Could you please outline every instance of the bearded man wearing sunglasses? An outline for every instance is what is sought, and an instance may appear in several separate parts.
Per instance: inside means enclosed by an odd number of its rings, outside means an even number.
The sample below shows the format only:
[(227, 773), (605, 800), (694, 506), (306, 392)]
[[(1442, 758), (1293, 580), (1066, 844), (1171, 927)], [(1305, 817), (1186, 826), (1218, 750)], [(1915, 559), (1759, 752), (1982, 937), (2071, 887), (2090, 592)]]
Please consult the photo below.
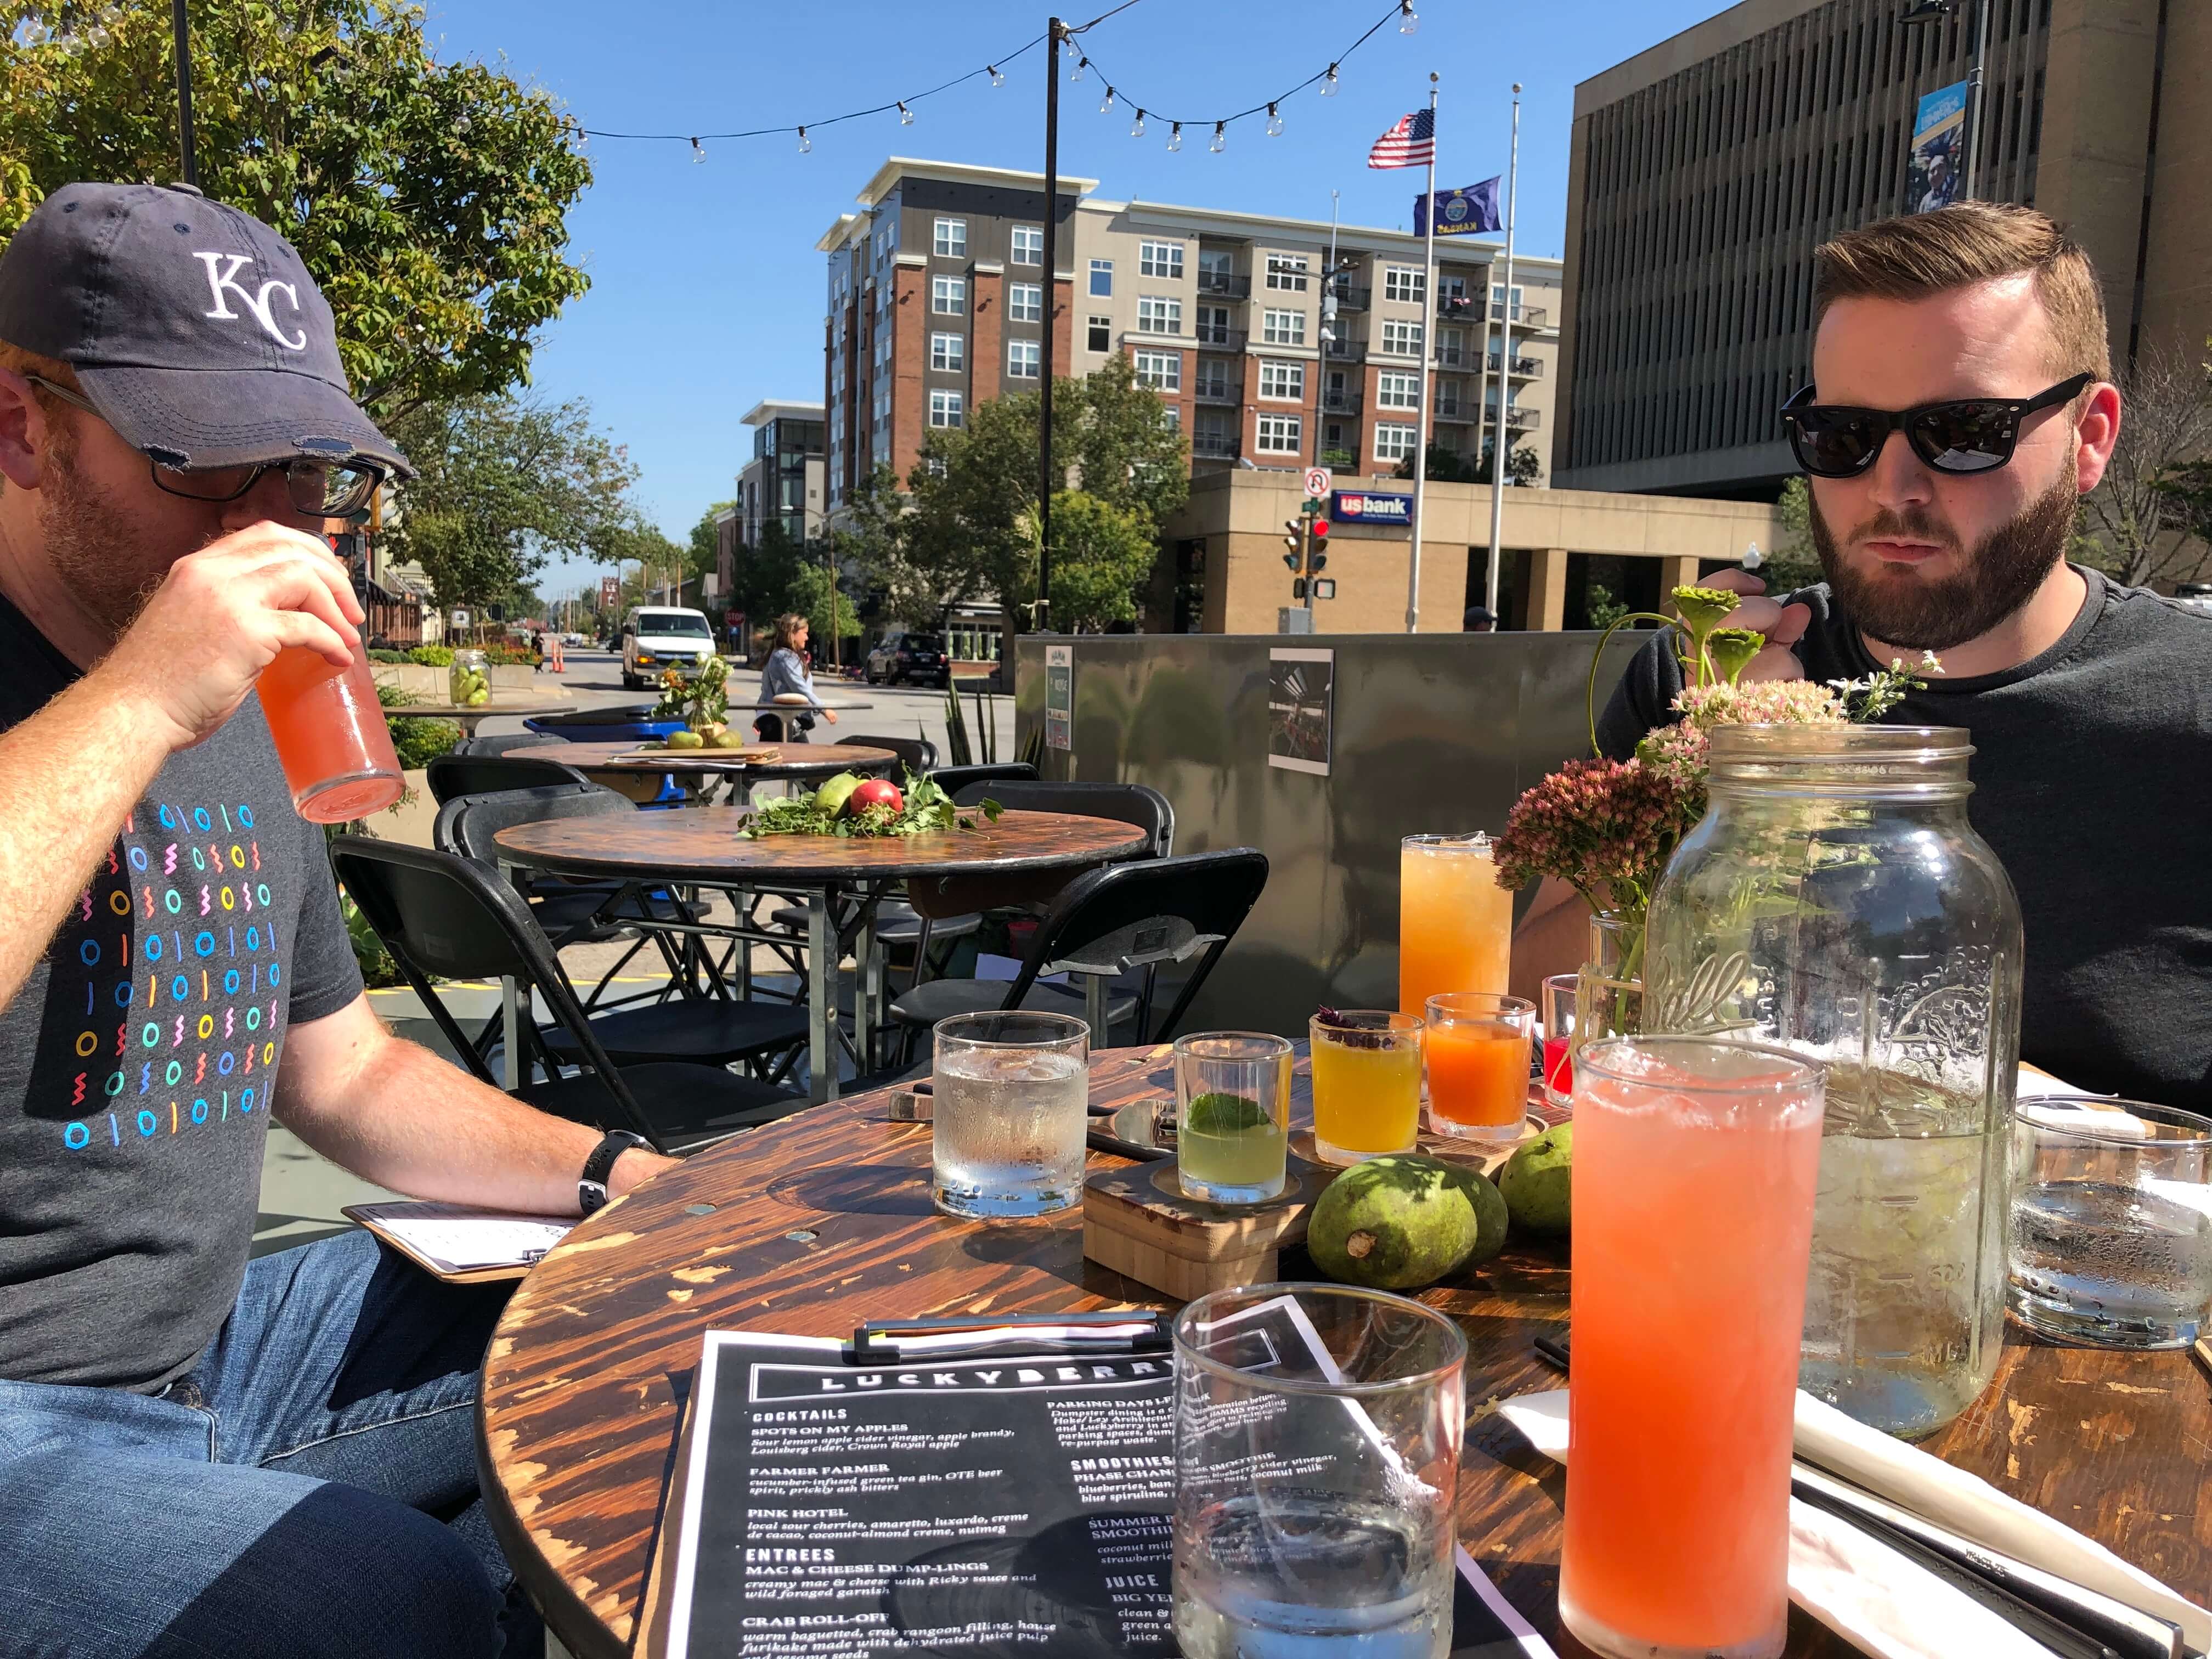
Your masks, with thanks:
[[(2102, 478), (2122, 421), (2099, 284), (2087, 257), (2049, 218), (2026, 208), (1974, 203), (1887, 220), (1843, 234), (1818, 250), (1812, 380), (1778, 413), (1810, 488), (1812, 531), (1826, 581), (1778, 600), (1741, 571), (1704, 579), (1747, 596), (1730, 622), (1766, 635), (1747, 678), (1850, 681), (1933, 651), (1942, 670), (1886, 717), (1893, 724), (1966, 726), (1975, 744), (1971, 820), (1998, 853), (2019, 891), (2027, 931), (2022, 1057), (2071, 1083), (2202, 1109), (2212, 1104), (2212, 836), (2206, 830), (2204, 781), (2212, 772), (2212, 617), (2066, 561), (2079, 499)], [(1619, 759), (1670, 714), (1682, 680), (1674, 653), (1656, 641), (1637, 655), (1600, 721), (1601, 747)]]
[(364, 615), (322, 534), (406, 465), (349, 396), (329, 309), (291, 246), (266, 226), (186, 186), (75, 185), (56, 190), (15, 233), (0, 259), (0, 1651), (118, 1659), (140, 1654), (528, 1656), (544, 1641), (477, 1501), (472, 1426), (478, 1370), (507, 1286), (441, 1284), (358, 1231), (249, 1260), (269, 1120), (362, 1176), (399, 1192), (512, 1211), (576, 1214), (668, 1166), (638, 1141), (538, 1112), (386, 1030), (365, 997), (319, 828), (296, 816), (253, 687), (280, 649), (302, 648), (349, 666)]

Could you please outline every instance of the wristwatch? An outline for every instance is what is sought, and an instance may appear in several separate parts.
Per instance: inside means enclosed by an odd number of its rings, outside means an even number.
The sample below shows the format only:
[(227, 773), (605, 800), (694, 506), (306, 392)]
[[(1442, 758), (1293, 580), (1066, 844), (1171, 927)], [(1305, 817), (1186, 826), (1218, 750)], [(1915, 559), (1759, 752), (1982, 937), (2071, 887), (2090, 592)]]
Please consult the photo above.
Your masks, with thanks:
[(579, 1206), (583, 1216), (589, 1216), (611, 1201), (606, 1182), (621, 1152), (631, 1149), (652, 1151), (651, 1143), (635, 1133), (619, 1129), (608, 1132), (588, 1156), (578, 1183)]

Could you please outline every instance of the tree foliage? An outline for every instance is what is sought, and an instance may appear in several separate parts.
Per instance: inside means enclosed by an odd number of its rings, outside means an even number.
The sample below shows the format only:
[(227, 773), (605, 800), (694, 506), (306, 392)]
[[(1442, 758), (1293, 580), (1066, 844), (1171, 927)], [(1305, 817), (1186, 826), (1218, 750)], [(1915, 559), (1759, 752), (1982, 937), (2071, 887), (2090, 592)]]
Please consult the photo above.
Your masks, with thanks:
[(2202, 459), (2212, 451), (2212, 375), (2196, 355), (2155, 348), (2143, 351), (2120, 380), (2124, 406), (2118, 441), (2100, 486), (2083, 498), (2075, 556), (2129, 585), (2160, 585), (2203, 580), (2212, 555), (2212, 474)]
[(700, 578), (717, 571), (719, 562), (719, 527), (716, 521), (720, 514), (735, 509), (735, 501), (723, 501), (710, 504), (690, 532), (685, 565), (689, 575)]
[[(334, 312), (340, 353), (358, 400), (384, 425), (429, 402), (498, 394), (526, 380), (536, 331), (587, 287), (587, 277), (566, 258), (566, 214), (592, 179), (574, 125), (547, 94), (488, 64), (435, 61), (417, 7), (386, 0), (189, 0), (196, 145), (204, 190), (274, 226), (295, 245)], [(0, 38), (0, 244), (49, 191), (72, 180), (170, 181), (179, 174), (172, 29), (167, 5), (15, 0)]]
[(609, 563), (639, 556), (647, 536), (674, 550), (665, 537), (644, 525), (627, 495), (637, 475), (624, 451), (592, 427), (588, 406), (580, 399), (556, 405), (531, 398), (470, 398), (416, 410), (392, 424), (392, 434), (419, 469), (420, 476), (404, 488), (400, 509), (382, 532), (396, 559), (419, 561), (429, 575), (441, 606), (482, 605), (523, 586), (550, 558), (579, 558)]
[[(1431, 441), (1427, 448), (1426, 476), (1430, 482), (1489, 484), (1492, 481), (1492, 460), (1494, 449), (1474, 458), (1445, 447)], [(1507, 460), (1507, 483), (1513, 486), (1533, 486), (1541, 476), (1541, 462), (1534, 449), (1523, 443), (1510, 449)], [(1414, 477), (1411, 456), (1401, 463), (1393, 476), (1402, 480)]]
[(1783, 528), (1773, 547), (1763, 550), (1761, 562), (1756, 574), (1765, 582), (1767, 592), (1777, 595), (1808, 586), (1825, 580), (1811, 532), (1811, 507), (1808, 486), (1804, 477), (1797, 475), (1785, 483), (1776, 507)]
[[(1135, 595), (1152, 569), (1158, 540), (1152, 522), (1140, 508), (1118, 507), (1079, 489), (1056, 492), (1053, 507), (1054, 556), (1050, 620), (1055, 630), (1071, 632), (1098, 631), (1113, 623), (1134, 622), (1139, 615)], [(1024, 512), (1024, 530), (1034, 545), (1039, 526), (1034, 508)]]

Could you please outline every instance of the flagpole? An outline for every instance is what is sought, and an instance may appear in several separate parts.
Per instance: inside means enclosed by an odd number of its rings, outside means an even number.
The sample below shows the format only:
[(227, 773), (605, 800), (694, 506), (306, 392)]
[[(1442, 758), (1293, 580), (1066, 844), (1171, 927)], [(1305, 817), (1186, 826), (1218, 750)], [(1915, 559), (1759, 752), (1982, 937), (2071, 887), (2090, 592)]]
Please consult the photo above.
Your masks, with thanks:
[(1486, 586), (1486, 606), (1495, 618), (1498, 603), (1504, 491), (1510, 441), (1506, 424), (1511, 372), (1510, 343), (1514, 259), (1514, 236), (1517, 203), (1517, 163), (1521, 83), (1513, 83), (1512, 133), (1505, 225), (1504, 283), (1501, 315), (1502, 323), (1498, 424), (1492, 454), (1492, 494), (1490, 541)]
[(1417, 426), (1406, 629), (1410, 634), (1418, 631), (1419, 592), (1422, 551), (1423, 516), (1435, 346), (1435, 206), (1437, 137), (1435, 118), (1437, 104), (1437, 72), (1431, 72), (1430, 110), (1431, 121), (1426, 189), (1423, 198), (1425, 212), (1425, 275), (1422, 305), (1420, 395)]

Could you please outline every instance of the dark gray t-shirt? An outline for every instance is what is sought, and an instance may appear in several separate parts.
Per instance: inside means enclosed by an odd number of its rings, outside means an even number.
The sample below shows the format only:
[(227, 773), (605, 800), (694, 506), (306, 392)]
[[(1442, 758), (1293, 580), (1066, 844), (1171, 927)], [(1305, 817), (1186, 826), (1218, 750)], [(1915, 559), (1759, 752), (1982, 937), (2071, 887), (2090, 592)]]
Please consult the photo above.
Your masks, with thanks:
[[(2212, 617), (2083, 569), (2089, 590), (2080, 615), (2057, 644), (2025, 664), (1987, 677), (1935, 680), (1886, 716), (1892, 724), (1965, 726), (1972, 737), (1971, 823), (1996, 852), (2019, 892), (2026, 933), (2022, 1057), (2075, 1084), (2201, 1110), (2212, 1109)], [(1599, 722), (1601, 748), (1625, 759), (1647, 730), (1667, 721), (1682, 680), (1673, 653), (1656, 641), (1634, 658)], [(1797, 654), (1814, 681), (1864, 678), (1877, 666), (1823, 584), (1794, 595), (1814, 612)]]
[[(252, 699), (206, 743), (171, 757), (133, 811), (29, 981), (0, 1014), (0, 1376), (17, 1380), (155, 1389), (186, 1370), (228, 1316), (240, 1285), (256, 1218), (267, 1112), (289, 1024), (320, 1018), (349, 1004), (362, 990), (319, 829), (296, 816), (258, 702)], [(77, 674), (16, 610), (0, 599), (0, 730), (31, 717)], [(75, 872), (9, 871), (11, 887), (72, 878)]]

